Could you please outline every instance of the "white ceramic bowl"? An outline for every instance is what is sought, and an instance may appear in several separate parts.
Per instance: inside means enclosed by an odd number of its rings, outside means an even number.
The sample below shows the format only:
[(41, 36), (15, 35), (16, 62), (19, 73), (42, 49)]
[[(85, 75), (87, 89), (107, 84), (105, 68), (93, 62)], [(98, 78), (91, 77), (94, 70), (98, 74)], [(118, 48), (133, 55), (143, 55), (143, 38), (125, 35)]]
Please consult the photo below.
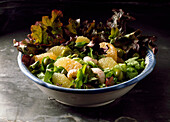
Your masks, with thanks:
[(22, 55), (19, 51), (18, 58), (18, 63), (20, 68), (22, 72), (34, 82), (38, 87), (41, 90), (50, 97), (61, 103), (72, 106), (86, 107), (90, 107), (101, 106), (109, 103), (120, 97), (125, 94), (135, 86), (138, 82), (149, 74), (153, 69), (156, 63), (156, 61), (154, 55), (151, 50), (148, 50), (146, 58), (146, 64), (147, 64), (145, 68), (139, 75), (134, 78), (119, 84), (112, 86), (103, 88), (89, 89), (78, 89), (66, 88), (53, 85), (52, 85), (41, 80), (36, 77), (32, 74), (30, 72), (27, 68), (22, 62)]

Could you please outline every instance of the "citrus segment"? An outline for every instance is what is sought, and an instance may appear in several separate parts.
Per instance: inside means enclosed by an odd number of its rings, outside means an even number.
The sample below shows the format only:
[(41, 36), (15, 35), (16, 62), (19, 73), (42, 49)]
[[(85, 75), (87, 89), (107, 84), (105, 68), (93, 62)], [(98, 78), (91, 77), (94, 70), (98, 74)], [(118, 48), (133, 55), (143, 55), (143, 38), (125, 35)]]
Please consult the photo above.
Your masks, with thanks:
[(41, 64), (43, 58), (49, 56), (49, 58), (54, 59), (52, 60), (56, 60), (57, 56), (55, 54), (51, 53), (41, 53), (43, 54), (35, 55), (34, 57), (35, 61), (40, 61)]
[(64, 74), (58, 73), (54, 73), (52, 77), (52, 82), (56, 85), (68, 88), (69, 87), (71, 82)]
[(117, 51), (115, 47), (111, 44), (106, 42), (102, 42), (101, 44), (100, 42), (100, 47), (102, 48), (106, 48), (107, 45), (109, 48), (106, 53), (107, 53), (106, 56), (108, 57), (112, 57), (116, 62), (117, 60)]
[(102, 58), (98, 61), (98, 65), (104, 69), (108, 68), (111, 69), (116, 65), (117, 65), (117, 62), (111, 57), (104, 57), (106, 58)]
[(49, 50), (48, 51), (50, 54), (52, 52), (53, 53), (57, 56), (66, 56), (70, 54), (71, 54), (71, 49), (69, 47), (61, 46), (55, 46), (53, 47)]
[(54, 64), (56, 66), (60, 66), (64, 67), (67, 71), (67, 72), (72, 69), (80, 69), (82, 66), (80, 63), (74, 60), (67, 57), (61, 57), (63, 58), (59, 58)]
[(81, 42), (86, 41), (84, 42), (88, 43), (91, 41), (86, 37), (82, 36), (78, 36), (76, 40), (76, 44), (77, 42)]

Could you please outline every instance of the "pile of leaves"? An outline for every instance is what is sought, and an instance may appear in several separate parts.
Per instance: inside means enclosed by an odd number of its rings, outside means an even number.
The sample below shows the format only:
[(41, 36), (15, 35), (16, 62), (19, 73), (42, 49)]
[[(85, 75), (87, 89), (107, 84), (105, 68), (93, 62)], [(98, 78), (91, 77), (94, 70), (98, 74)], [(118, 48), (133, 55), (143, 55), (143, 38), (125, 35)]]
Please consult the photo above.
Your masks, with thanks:
[[(67, 25), (65, 25), (60, 21), (63, 16), (62, 11), (58, 10), (53, 10), (51, 14), (51, 19), (47, 16), (43, 16), (41, 21), (37, 21), (35, 24), (31, 26), (31, 34), (28, 34), (27, 39), (20, 41), (13, 40), (14, 45), (18, 50), (24, 54), (23, 60), (28, 66), (32, 62), (31, 57), (34, 55), (46, 52), (50, 48), (57, 45), (68, 45), (73, 51), (76, 47), (74, 46), (77, 36), (83, 36), (89, 38), (91, 41), (89, 45), (86, 46), (90, 47), (88, 51), (94, 53), (90, 56), (99, 52), (104, 54), (108, 49), (101, 49), (99, 45), (100, 42), (107, 42), (112, 43), (115, 47), (123, 50), (123, 55), (118, 55), (122, 60), (126, 60), (131, 57), (137, 55), (140, 57), (145, 57), (149, 47), (155, 55), (158, 49), (155, 43), (157, 37), (153, 36), (146, 36), (142, 34), (140, 30), (132, 30), (127, 26), (127, 22), (135, 20), (135, 18), (126, 13), (122, 9), (116, 10), (118, 9), (112, 9), (113, 13), (112, 17), (108, 19), (105, 23), (102, 22), (96, 23), (94, 19), (92, 22), (87, 21), (81, 22), (79, 18), (75, 20), (70, 18)], [(84, 46), (84, 44), (79, 44), (78, 47)], [(82, 51), (87, 51), (84, 47)], [(29, 62), (26, 59), (30, 58)]]

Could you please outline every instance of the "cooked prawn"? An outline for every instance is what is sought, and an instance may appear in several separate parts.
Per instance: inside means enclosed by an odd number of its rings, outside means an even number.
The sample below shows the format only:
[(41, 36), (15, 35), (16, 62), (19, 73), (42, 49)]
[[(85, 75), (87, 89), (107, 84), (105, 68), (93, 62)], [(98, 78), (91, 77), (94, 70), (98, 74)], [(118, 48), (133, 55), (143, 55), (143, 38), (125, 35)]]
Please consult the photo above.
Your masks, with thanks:
[(98, 77), (100, 82), (103, 84), (105, 81), (105, 75), (103, 71), (99, 68), (91, 68), (93, 72), (93, 73), (97, 74), (97, 78)]
[(72, 69), (68, 71), (67, 76), (69, 80), (70, 80), (74, 79), (77, 75), (77, 69)]
[(95, 62), (93, 63), (97, 64), (97, 60), (92, 58), (88, 56), (85, 56), (83, 59), (83, 61), (87, 62), (90, 61)]

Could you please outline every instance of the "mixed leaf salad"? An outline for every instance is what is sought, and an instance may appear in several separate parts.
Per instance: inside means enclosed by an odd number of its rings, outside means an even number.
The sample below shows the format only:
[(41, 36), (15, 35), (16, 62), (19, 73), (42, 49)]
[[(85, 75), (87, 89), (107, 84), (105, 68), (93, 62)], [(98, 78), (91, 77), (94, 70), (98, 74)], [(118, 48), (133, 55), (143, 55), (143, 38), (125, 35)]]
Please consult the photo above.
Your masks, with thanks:
[(148, 36), (142, 35), (141, 30), (135, 30), (131, 28), (127, 25), (127, 22), (135, 20), (135, 18), (126, 13), (120, 9), (119, 10), (113, 9), (113, 13), (112, 17), (105, 22), (100, 22), (98, 23), (94, 20), (90, 22), (88, 20), (81, 22), (80, 18), (75, 20), (71, 18), (69, 19), (67, 24), (63, 24), (62, 19), (63, 19), (63, 15), (62, 11), (58, 10), (52, 10), (51, 17), (47, 16), (43, 16), (41, 21), (37, 21), (34, 25), (31, 26), (31, 34), (28, 34), (27, 38), (21, 41), (16, 41), (14, 38), (13, 42), (14, 46), (23, 54), (22, 61), (29, 70), (34, 75), (45, 82), (55, 85), (69, 88), (86, 89), (95, 88), (99, 88), (111, 86), (128, 80), (133, 78), (143, 71), (145, 67), (145, 58), (148, 48), (152, 50), (155, 55), (157, 51), (157, 47), (154, 42), (156, 41), (156, 36)]

